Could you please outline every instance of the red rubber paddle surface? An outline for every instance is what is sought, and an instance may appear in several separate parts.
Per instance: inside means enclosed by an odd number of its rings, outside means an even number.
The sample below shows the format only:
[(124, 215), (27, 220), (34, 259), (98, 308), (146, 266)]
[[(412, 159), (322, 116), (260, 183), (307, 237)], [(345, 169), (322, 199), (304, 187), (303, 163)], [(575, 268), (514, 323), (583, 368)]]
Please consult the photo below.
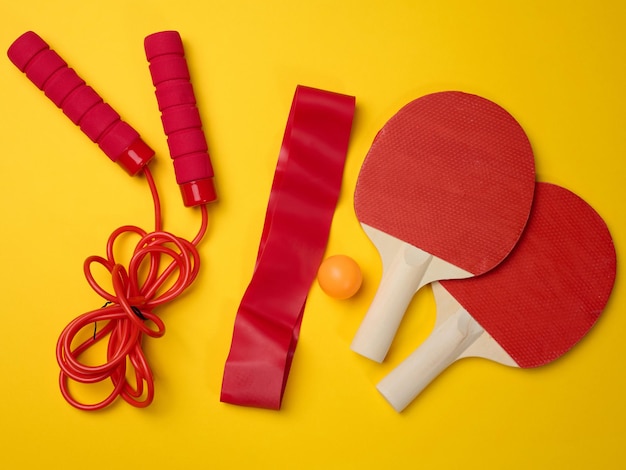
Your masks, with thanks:
[(467, 93), (452, 91), (430, 94), (410, 102), (388, 121), (376, 137), (360, 171), (355, 192), (355, 211), (360, 222), (404, 241), (475, 275), (481, 274), (491, 269), (504, 259), (518, 240), (528, 219), (535, 182), (533, 151), (524, 130), (506, 110), (489, 100)]
[(501, 265), (483, 276), (462, 280), (441, 281), (442, 285), (522, 368), (541, 366), (558, 358), (573, 347), (595, 323), (606, 304), (613, 287), (616, 273), (616, 253), (609, 230), (600, 216), (580, 197), (561, 187), (546, 183), (538, 183), (530, 219), (518, 245)]

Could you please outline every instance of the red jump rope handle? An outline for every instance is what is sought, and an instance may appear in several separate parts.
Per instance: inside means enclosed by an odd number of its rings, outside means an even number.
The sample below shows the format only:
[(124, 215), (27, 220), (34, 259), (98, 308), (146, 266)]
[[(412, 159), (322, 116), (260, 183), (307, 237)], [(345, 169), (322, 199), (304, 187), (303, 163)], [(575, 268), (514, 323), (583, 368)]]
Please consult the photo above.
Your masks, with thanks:
[(104, 103), (101, 97), (79, 77), (55, 51), (51, 50), (48, 44), (34, 32), (30, 31), (20, 36), (8, 49), (8, 57), (58, 107), (95, 143), (99, 146), (111, 160), (118, 163), (131, 175), (138, 173), (154, 155), (154, 151), (142, 141), (138, 133), (119, 116), (110, 105)]
[(177, 182), (180, 187), (185, 206), (193, 206), (212, 202), (217, 198), (213, 182), (214, 175), (199, 112), (196, 106), (195, 97), (180, 35), (175, 31), (163, 31), (147, 36), (144, 43), (146, 55), (159, 108), (164, 131), (168, 137), (167, 142), (173, 162)]

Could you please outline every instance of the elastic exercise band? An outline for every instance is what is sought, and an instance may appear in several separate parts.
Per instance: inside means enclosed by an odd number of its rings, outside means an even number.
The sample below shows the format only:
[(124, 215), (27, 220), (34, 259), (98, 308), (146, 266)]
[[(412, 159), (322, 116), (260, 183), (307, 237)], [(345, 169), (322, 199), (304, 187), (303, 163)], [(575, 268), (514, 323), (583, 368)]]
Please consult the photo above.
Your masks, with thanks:
[(298, 339), (306, 298), (324, 254), (333, 215), (340, 190), (355, 105), (354, 97), (306, 87), (297, 86), (280, 152), (270, 196), (254, 274), (240, 304), (235, 322), (230, 352), (225, 365), (220, 401), (234, 404), (273, 409), (280, 408), (291, 363)]

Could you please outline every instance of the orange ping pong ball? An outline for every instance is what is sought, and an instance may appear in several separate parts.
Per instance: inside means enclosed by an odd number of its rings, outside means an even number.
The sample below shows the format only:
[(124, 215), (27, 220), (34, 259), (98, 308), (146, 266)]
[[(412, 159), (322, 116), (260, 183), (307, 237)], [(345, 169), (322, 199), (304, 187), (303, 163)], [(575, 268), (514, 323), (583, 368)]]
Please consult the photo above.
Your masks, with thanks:
[(324, 260), (321, 265), (318, 271), (318, 282), (323, 291), (328, 295), (337, 299), (346, 299), (353, 296), (360, 288), (362, 281), (362, 273), (357, 263), (351, 258), (345, 255), (334, 255)]

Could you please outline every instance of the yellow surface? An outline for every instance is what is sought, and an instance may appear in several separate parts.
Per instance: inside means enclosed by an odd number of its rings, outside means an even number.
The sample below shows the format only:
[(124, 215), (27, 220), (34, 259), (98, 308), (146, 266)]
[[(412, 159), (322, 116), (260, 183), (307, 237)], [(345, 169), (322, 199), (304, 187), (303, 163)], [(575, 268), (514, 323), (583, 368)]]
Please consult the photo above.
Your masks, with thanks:
[[(506, 107), (525, 127), (536, 152), (538, 179), (563, 185), (584, 197), (607, 221), (620, 256), (626, 247), (626, 113), (626, 4), (621, 1), (339, 1), (216, 1), (112, 0), (107, 2), (22, 0), (0, 7), (0, 45), (4, 52), (18, 35), (32, 29), (46, 39), (159, 153), (153, 169), (163, 197), (166, 228), (182, 236), (193, 236), (199, 219), (196, 211), (182, 207), (161, 126), (142, 46), (146, 34), (176, 28), (183, 37), (216, 173), (220, 202), (210, 207), (212, 227), (200, 250), (204, 262), (200, 276), (185, 296), (158, 311), (169, 329), (163, 339), (146, 341), (145, 348), (156, 375), (156, 400), (148, 409), (135, 409), (121, 401), (100, 413), (79, 412), (65, 403), (58, 390), (54, 351), (58, 333), (74, 317), (103, 303), (83, 281), (82, 260), (91, 254), (102, 254), (108, 233), (127, 222), (151, 228), (151, 207), (143, 178), (130, 178), (108, 159), (7, 60), (0, 57), (0, 141), (4, 147), (0, 165), (2, 323), (0, 327), (0, 378), (0, 468), (495, 468), (623, 468), (626, 464), (626, 380), (624, 376), (626, 285), (620, 274), (608, 306), (596, 327), (573, 351), (551, 365), (535, 370), (512, 369), (482, 360), (465, 360), (445, 372), (402, 414), (395, 413), (375, 390), (375, 384), (426, 337), (434, 321), (434, 305), (428, 288), (418, 295), (385, 364), (377, 365), (349, 351), (350, 342), (374, 294), (380, 274), (380, 261), (355, 220), (351, 200), (360, 165), (378, 128), (405, 102), (429, 92), (452, 88), (480, 94)], [(328, 244), (328, 254), (346, 253), (361, 264), (365, 281), (359, 296), (343, 302), (331, 299), (313, 285), (282, 410), (278, 412), (220, 404), (219, 391), (236, 309), (251, 275), (277, 156), (293, 92), (297, 83), (355, 95), (358, 106), (341, 195)]]

